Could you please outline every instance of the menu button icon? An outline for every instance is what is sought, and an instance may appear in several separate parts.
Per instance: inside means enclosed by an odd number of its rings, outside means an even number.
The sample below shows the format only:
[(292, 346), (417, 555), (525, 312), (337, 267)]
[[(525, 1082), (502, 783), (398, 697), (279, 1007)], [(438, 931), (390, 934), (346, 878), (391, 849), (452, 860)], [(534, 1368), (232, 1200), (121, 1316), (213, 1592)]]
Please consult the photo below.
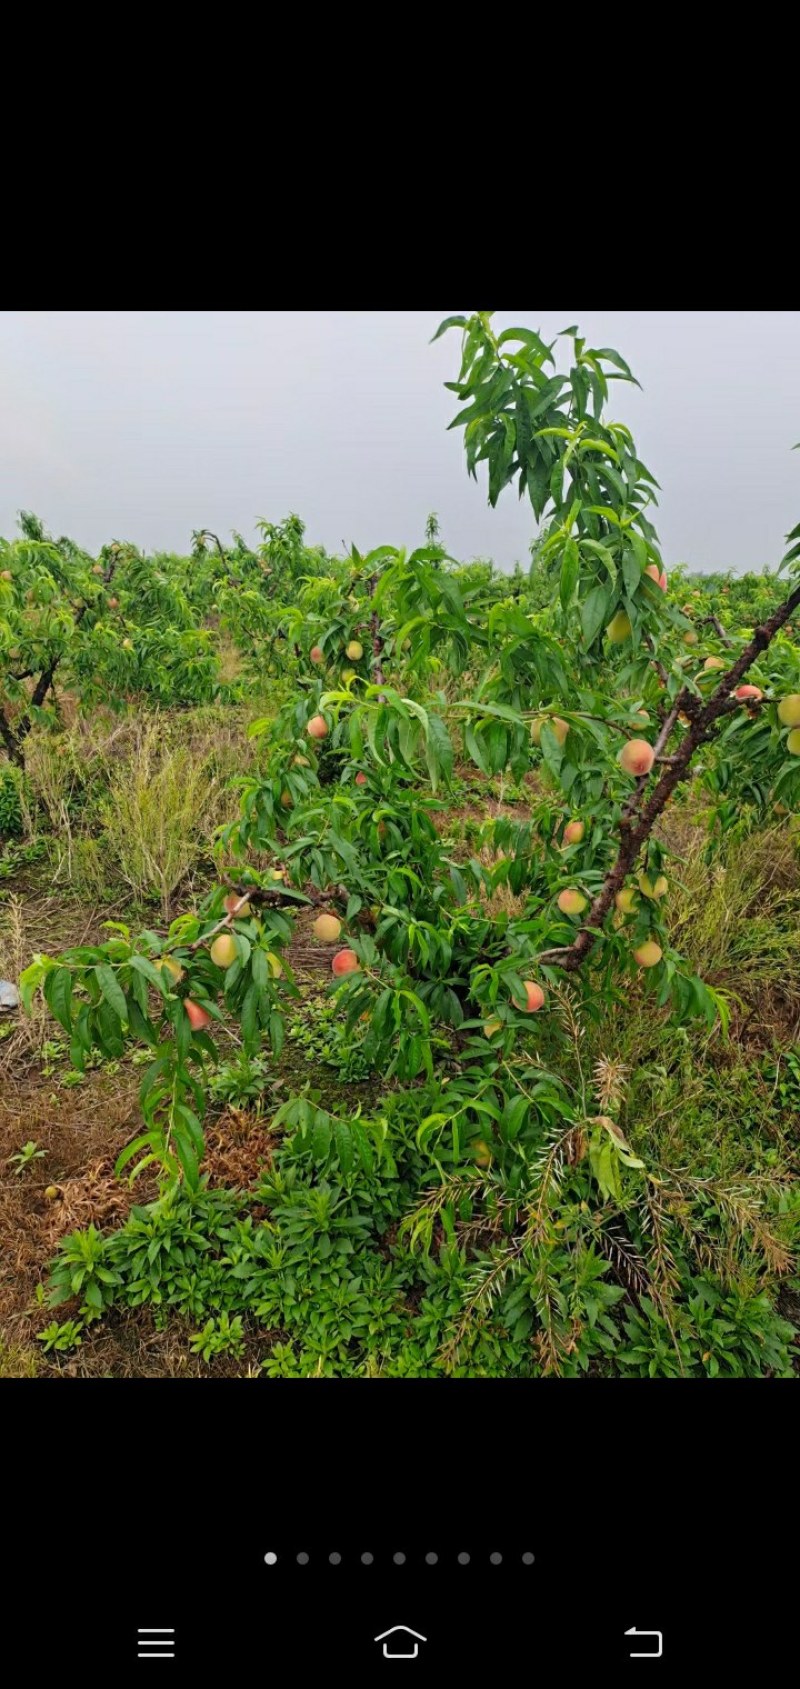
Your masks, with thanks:
[(137, 1634), (138, 1644), (137, 1655), (138, 1659), (175, 1659), (175, 1628), (147, 1628), (139, 1627)]

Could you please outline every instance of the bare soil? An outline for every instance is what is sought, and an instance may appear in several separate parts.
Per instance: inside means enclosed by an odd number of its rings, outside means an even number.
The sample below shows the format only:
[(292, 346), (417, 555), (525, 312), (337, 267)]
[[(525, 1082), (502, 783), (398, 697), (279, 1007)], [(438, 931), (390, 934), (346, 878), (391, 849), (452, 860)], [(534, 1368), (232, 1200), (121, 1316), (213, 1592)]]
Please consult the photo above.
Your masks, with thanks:
[[(119, 1227), (132, 1207), (154, 1199), (157, 1183), (145, 1176), (131, 1183), (114, 1175), (115, 1159), (141, 1126), (138, 1092), (143, 1070), (126, 1059), (111, 1072), (104, 1067), (88, 1071), (82, 1084), (65, 1087), (63, 1059), (49, 1076), (42, 1071), (41, 1042), (58, 1037), (61, 1028), (44, 1015), (32, 1026), (20, 1013), (0, 1025), (0, 1376), (182, 1376), (241, 1375), (255, 1369), (265, 1350), (264, 1333), (241, 1358), (220, 1357), (209, 1365), (188, 1351), (190, 1326), (171, 1315), (165, 1329), (158, 1329), (149, 1310), (113, 1313), (84, 1334), (80, 1347), (65, 1357), (44, 1356), (35, 1334), (54, 1317), (40, 1301), (51, 1261), (64, 1235), (93, 1223), (101, 1232)], [(11, 973), (9, 926), (25, 949), (24, 964), (37, 949), (53, 953), (73, 943), (99, 941), (109, 912), (41, 892), (41, 877), (33, 874), (0, 902), (0, 959)], [(268, 1129), (269, 1116), (230, 1106), (206, 1125), (206, 1167), (212, 1187), (242, 1189), (250, 1187), (271, 1157), (275, 1141)], [(304, 988), (319, 991), (327, 980), (331, 947), (321, 946), (311, 932), (314, 910), (300, 916), (289, 961)], [(31, 1138), (44, 1153), (17, 1174), (9, 1160)], [(309, 1079), (307, 1068), (292, 1083)], [(297, 1055), (290, 1049), (285, 1066)]]

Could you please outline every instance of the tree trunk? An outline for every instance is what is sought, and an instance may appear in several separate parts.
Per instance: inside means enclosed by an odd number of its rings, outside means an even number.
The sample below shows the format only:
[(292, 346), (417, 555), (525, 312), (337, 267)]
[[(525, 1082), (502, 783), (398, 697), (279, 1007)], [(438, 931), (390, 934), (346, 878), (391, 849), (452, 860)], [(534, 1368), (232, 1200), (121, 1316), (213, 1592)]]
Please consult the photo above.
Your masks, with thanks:
[[(719, 720), (736, 709), (744, 706), (730, 696), (757, 657), (763, 652), (800, 603), (799, 586), (775, 613), (755, 631), (753, 637), (720, 681), (715, 691), (705, 704), (686, 691), (680, 693), (666, 718), (654, 748), (663, 770), (649, 797), (645, 797), (649, 776), (641, 781), (622, 813), (619, 824), (621, 839), (617, 857), (572, 945), (542, 953), (538, 961), (554, 963), (570, 973), (581, 967), (593, 948), (616, 895), (633, 867), (655, 824), (679, 785), (687, 776), (693, 756), (700, 745), (712, 738)], [(662, 756), (681, 709), (690, 716), (690, 726), (676, 753), (668, 758)]]

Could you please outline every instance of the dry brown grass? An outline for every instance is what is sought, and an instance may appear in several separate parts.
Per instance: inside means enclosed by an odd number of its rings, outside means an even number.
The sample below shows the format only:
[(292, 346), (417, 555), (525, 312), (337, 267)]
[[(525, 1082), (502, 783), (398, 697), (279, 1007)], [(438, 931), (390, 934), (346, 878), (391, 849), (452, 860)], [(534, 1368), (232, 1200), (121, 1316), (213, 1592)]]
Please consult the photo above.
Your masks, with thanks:
[[(489, 895), (482, 887), (479, 893), (479, 899), (482, 911), (492, 918), (504, 914), (514, 919), (523, 917), (527, 901), (527, 893), (514, 894), (506, 882), (500, 880)], [(486, 847), (482, 847), (478, 853), (478, 859), (484, 867), (493, 872), (508, 859)]]
[[(258, 744), (246, 736), (252, 710), (210, 706), (181, 713), (157, 712), (116, 718), (103, 709), (75, 719), (67, 730), (55, 735), (42, 731), (31, 736), (28, 764), (29, 786), (34, 806), (46, 815), (53, 881), (100, 900), (108, 886), (123, 884), (137, 902), (157, 897), (164, 921), (172, 917), (175, 895), (199, 862), (209, 862), (217, 829), (236, 819), (239, 804), (233, 778), (254, 767), (260, 753)], [(33, 831), (33, 816), (28, 816), (28, 831)]]

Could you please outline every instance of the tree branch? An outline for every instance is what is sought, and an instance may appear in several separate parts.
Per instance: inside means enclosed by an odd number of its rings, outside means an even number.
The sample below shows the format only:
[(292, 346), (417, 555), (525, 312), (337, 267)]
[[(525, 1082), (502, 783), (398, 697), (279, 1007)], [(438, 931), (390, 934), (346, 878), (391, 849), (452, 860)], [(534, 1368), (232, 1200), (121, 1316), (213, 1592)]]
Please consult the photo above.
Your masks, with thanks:
[(719, 618), (714, 613), (710, 613), (698, 621), (697, 625), (702, 626), (709, 625), (713, 628), (721, 642), (729, 646), (735, 643), (722, 624)]
[[(571, 945), (542, 953), (539, 962), (552, 961), (568, 972), (577, 971), (592, 950), (612, 904), (658, 819), (680, 783), (687, 775), (692, 758), (700, 745), (711, 738), (720, 719), (742, 705), (730, 696), (743, 676), (800, 604), (799, 586), (769, 619), (761, 625), (731, 667), (722, 677), (717, 688), (702, 708), (696, 710), (689, 728), (676, 753), (664, 768), (649, 798), (640, 809), (635, 823), (623, 810), (620, 826), (622, 837), (617, 857), (592, 905), (586, 920)], [(678, 698), (659, 735), (656, 746), (666, 744), (665, 731), (672, 715), (677, 716), (682, 694)]]
[[(370, 616), (370, 630), (372, 642), (373, 658), (373, 668), (375, 683), (379, 686), (385, 685), (385, 679), (382, 663), (382, 658), (384, 643), (380, 630), (380, 620), (377, 610), (373, 609)], [(368, 592), (370, 598), (374, 597), (378, 582), (378, 574), (372, 576), (368, 584)], [(379, 694), (379, 702), (385, 702), (385, 698)]]

